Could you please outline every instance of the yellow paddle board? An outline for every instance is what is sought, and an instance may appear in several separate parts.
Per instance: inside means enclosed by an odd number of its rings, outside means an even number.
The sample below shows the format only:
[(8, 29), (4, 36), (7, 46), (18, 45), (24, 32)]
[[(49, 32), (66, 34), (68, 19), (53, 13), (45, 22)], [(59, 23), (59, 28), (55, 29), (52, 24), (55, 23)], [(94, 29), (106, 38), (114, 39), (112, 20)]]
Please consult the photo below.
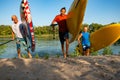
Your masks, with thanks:
[(113, 44), (119, 39), (120, 39), (120, 24), (112, 24), (114, 25), (109, 25), (98, 30), (92, 33), (91, 34), (90, 38), (91, 44), (91, 49), (95, 51), (99, 50)]
[(82, 24), (84, 16), (87, 3), (87, 0), (74, 0), (74, 2), (72, 4), (68, 13), (67, 24), (69, 32), (71, 36), (70, 37), (70, 42), (73, 42), (76, 38), (79, 33), (82, 26)]

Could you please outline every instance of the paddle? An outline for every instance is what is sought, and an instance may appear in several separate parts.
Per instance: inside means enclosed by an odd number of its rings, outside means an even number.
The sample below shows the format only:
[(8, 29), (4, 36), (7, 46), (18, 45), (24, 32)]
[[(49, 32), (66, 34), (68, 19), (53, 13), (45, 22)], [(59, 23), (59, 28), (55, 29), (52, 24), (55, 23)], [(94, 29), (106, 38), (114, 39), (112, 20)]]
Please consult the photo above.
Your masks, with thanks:
[(0, 44), (0, 46), (4, 45), (13, 41), (15, 40), (10, 40), (5, 42)]

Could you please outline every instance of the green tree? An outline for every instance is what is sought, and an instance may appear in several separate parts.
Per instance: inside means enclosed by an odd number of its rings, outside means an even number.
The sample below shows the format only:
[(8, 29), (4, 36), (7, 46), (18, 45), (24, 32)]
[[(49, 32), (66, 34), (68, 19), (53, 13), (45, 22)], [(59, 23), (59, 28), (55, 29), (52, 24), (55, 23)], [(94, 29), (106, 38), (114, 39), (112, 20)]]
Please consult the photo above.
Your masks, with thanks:
[(11, 30), (10, 26), (6, 25), (0, 25), (0, 35), (11, 35), (12, 30)]
[(105, 25), (94, 23), (93, 23), (89, 25), (90, 29), (90, 32), (93, 32), (103, 27)]

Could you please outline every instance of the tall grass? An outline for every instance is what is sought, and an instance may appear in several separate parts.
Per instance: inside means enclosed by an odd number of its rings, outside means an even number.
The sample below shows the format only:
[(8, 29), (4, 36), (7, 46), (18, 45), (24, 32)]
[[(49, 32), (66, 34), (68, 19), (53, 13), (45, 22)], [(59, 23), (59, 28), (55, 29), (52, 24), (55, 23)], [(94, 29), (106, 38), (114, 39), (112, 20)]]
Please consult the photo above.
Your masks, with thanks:
[[(83, 56), (82, 55), (82, 53), (79, 46), (77, 45), (73, 53), (71, 53), (71, 57)], [(113, 53), (111, 47), (110, 46), (105, 48), (104, 47), (102, 54), (103, 55), (113, 55)], [(94, 51), (94, 49), (91, 49), (90, 52), (91, 54), (89, 55), (94, 56), (98, 56), (99, 54), (99, 52), (98, 51)]]
[(111, 47), (110, 46), (105, 48), (104, 49), (102, 55), (113, 55), (113, 53)]

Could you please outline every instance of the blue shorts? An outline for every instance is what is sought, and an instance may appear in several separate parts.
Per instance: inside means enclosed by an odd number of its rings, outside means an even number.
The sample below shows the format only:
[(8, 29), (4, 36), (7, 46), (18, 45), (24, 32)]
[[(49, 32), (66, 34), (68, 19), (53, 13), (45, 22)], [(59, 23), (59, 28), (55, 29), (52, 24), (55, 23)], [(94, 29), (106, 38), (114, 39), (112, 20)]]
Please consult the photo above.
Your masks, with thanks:
[(17, 50), (21, 48), (21, 43), (26, 51), (29, 51), (29, 47), (26, 42), (23, 38), (17, 38), (16, 44)]
[(64, 41), (67, 39), (69, 39), (69, 35), (68, 32), (59, 32), (59, 36), (61, 44), (64, 44)]
[(83, 51), (87, 51), (85, 50), (90, 49), (90, 46), (86, 45), (82, 45)]

